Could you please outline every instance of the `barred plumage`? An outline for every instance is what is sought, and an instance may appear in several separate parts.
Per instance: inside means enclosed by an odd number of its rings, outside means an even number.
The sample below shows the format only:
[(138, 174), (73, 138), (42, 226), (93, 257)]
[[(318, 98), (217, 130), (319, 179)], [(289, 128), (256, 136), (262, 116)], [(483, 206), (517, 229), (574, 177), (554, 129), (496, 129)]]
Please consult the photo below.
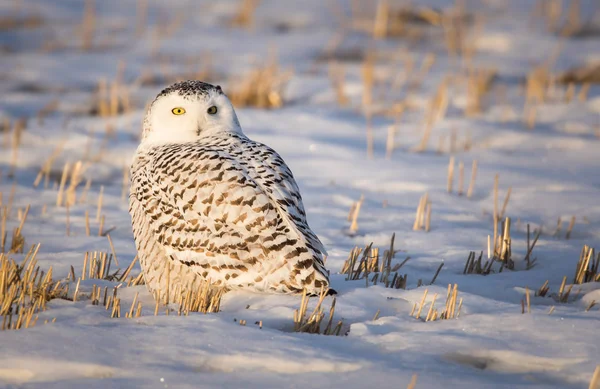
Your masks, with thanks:
[[(247, 138), (242, 132), (232, 106), (219, 87), (193, 81), (173, 85), (160, 93), (149, 109), (144, 122), (144, 134), (131, 168), (130, 210), (137, 249), (146, 283), (152, 292), (166, 293), (168, 284), (170, 298), (192, 287), (202, 278), (234, 290), (240, 288), (264, 292), (298, 293), (305, 289), (314, 294), (329, 287), (328, 274), (323, 264), (324, 246), (308, 226), (300, 192), (291, 171), (280, 156), (271, 148)], [(169, 111), (175, 107), (184, 109), (185, 121)], [(207, 114), (207, 108), (215, 108), (216, 114)]]

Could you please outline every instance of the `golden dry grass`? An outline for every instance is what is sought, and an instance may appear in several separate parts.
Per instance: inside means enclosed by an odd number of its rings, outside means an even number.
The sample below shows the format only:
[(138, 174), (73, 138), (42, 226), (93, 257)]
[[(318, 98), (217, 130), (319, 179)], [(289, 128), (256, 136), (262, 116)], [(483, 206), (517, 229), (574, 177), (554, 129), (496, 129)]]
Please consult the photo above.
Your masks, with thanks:
[(276, 60), (270, 60), (265, 65), (257, 67), (249, 72), (239, 80), (233, 80), (228, 84), (232, 86), (226, 93), (235, 107), (252, 107), (266, 109), (281, 108), (285, 103), (283, 93), (287, 83), (293, 74), (291, 70), (281, 71)]
[(323, 321), (326, 316), (324, 309), (322, 305), (324, 300), (327, 295), (327, 291), (322, 288), (320, 295), (319, 294), (317, 304), (312, 313), (308, 314), (308, 306), (310, 298), (304, 289), (301, 302), (300, 308), (294, 311), (294, 332), (304, 332), (313, 334), (334, 335), (338, 336), (342, 335), (341, 332), (343, 321), (339, 320), (334, 327), (334, 318), (336, 299), (333, 297), (329, 312), (327, 323), (324, 329), (321, 329)]
[(38, 318), (38, 312), (46, 310), (46, 303), (50, 300), (56, 298), (66, 298), (68, 290), (68, 284), (53, 280), (53, 272), (51, 266), (46, 273), (38, 268), (36, 256), (39, 249), (39, 245), (32, 246), (22, 261), (18, 263), (6, 254), (0, 252), (0, 314), (2, 318), (2, 330), (28, 328), (36, 325)]
[(415, 303), (411, 312), (410, 315), (426, 322), (440, 320), (455, 319), (459, 317), (463, 300), (458, 298), (458, 284), (450, 285), (449, 283), (444, 309), (440, 312), (435, 306), (438, 294), (434, 295), (424, 318), (422, 316), (425, 312), (424, 310), (427, 304), (426, 300), (428, 292), (428, 288), (424, 290), (423, 296), (419, 304)]

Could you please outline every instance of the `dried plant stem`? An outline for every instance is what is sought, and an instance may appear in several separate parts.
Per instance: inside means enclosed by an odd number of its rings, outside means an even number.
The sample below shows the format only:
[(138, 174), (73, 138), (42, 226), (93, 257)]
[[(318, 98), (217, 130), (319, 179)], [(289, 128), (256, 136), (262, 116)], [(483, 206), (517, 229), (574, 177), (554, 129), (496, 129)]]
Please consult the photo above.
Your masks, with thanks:
[(407, 387), (407, 389), (416, 389), (417, 378), (417, 374), (413, 374), (409, 383)]
[(116, 265), (119, 266), (119, 264), (114, 246), (110, 234), (106, 234), (109, 244), (113, 257), (114, 260)]
[(595, 370), (594, 372), (588, 389), (599, 389), (600, 387), (600, 365), (598, 365)]
[(576, 216), (572, 216), (566, 233), (566, 237), (565, 237), (567, 240), (570, 239), (571, 234), (575, 224), (576, 220)]
[(103, 200), (104, 186), (102, 186), (101, 185), (97, 203), (96, 221), (99, 222), (101, 217), (102, 210), (103, 204)]
[(477, 160), (474, 160), (472, 163), (471, 177), (467, 193), (467, 198), (471, 198), (473, 193), (476, 178), (477, 170)]
[(499, 216), (499, 220), (503, 218), (505, 214), (506, 208), (510, 199), (511, 191), (512, 191), (512, 187), (509, 187), (506, 194), (505, 200), (504, 200), (501, 212)]
[(87, 209), (85, 212), (85, 226), (86, 236), (90, 236), (91, 235), (90, 224), (89, 216), (89, 212)]
[(419, 319), (423, 308), (425, 304), (426, 296), (427, 298), (428, 289), (425, 289), (424, 292), (420, 305), (415, 317), (418, 319)]
[(69, 175), (70, 168), (70, 164), (68, 162), (64, 165), (63, 169), (60, 182), (59, 191), (57, 195), (57, 199), (56, 204), (57, 207), (62, 205), (63, 201), (64, 190), (68, 175)]
[(448, 193), (452, 193), (453, 184), (454, 170), (455, 160), (453, 155), (449, 160), (448, 168), (447, 185), (447, 191)]
[(353, 211), (351, 214), (351, 221), (350, 232), (355, 234), (358, 230), (358, 225), (357, 221), (362, 205), (364, 201), (364, 195), (361, 195), (361, 196), (358, 202), (354, 204)]
[(464, 164), (461, 160), (461, 162), (459, 162), (459, 171), (458, 190), (458, 195), (461, 196), (463, 195), (464, 177)]

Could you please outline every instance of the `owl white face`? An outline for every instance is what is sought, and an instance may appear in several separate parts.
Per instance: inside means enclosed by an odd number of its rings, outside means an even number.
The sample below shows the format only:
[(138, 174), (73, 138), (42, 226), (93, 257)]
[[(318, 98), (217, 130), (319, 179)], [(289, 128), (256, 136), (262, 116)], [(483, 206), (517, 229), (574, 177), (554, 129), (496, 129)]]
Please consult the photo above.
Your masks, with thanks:
[(176, 84), (164, 90), (156, 99), (150, 107), (144, 120), (144, 131), (141, 144), (152, 146), (164, 144), (193, 142), (208, 136), (216, 135), (222, 133), (242, 133), (241, 128), (232, 104), (220, 88), (195, 81), (191, 81)]

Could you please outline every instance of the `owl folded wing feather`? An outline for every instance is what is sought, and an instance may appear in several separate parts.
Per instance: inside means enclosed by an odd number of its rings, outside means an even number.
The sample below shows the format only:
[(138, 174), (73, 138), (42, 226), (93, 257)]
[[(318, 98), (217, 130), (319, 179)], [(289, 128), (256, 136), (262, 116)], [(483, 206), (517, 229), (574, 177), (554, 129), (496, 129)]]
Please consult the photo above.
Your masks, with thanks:
[(269, 258), (285, 256), (292, 267), (295, 259), (293, 254), (300, 244), (312, 252), (313, 266), (320, 274), (327, 275), (321, 259), (325, 251), (320, 241), (308, 228), (296, 184), (287, 168), (280, 173), (273, 171), (273, 177), (263, 178), (252, 173), (255, 169), (243, 165), (224, 151), (195, 145), (189, 145), (170, 152), (157, 152), (154, 159), (140, 173), (140, 177), (132, 177), (133, 181), (150, 182), (151, 192), (142, 190), (149, 185), (133, 185), (136, 197), (142, 206), (158, 241), (172, 257), (194, 268), (200, 274), (206, 273), (208, 268), (243, 269), (263, 261), (263, 267), (269, 268)]

